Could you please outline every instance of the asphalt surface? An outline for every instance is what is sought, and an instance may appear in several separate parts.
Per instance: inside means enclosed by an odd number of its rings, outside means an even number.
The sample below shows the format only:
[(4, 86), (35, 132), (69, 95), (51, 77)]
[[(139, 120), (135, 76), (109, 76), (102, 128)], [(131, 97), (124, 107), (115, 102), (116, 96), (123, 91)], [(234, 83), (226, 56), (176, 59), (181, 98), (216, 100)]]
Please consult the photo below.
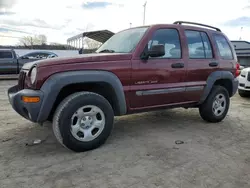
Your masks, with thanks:
[[(46, 188), (51, 187), (55, 188), (78, 187), (126, 188), (148, 187), (153, 188), (215, 188), (250, 188), (250, 99), (243, 99), (237, 94), (232, 98), (229, 114), (223, 122), (216, 124), (210, 124), (203, 121), (200, 117), (197, 109), (176, 109), (138, 114), (116, 118), (114, 130), (106, 144), (99, 148), (85, 153), (74, 153), (59, 145), (52, 134), (51, 124), (47, 123), (41, 127), (26, 120), (14, 112), (9, 104), (6, 92), (8, 87), (14, 85), (18, 81), (0, 81), (0, 188), (33, 187)], [(35, 145), (31, 144), (36, 139), (40, 139), (42, 143)]]

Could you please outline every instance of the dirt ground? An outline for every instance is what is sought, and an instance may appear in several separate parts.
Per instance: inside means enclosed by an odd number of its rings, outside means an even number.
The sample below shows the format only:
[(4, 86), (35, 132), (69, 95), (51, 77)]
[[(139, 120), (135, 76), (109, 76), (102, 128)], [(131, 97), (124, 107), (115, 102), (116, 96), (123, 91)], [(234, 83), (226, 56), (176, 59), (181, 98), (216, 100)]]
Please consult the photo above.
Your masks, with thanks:
[[(48, 123), (41, 127), (26, 120), (14, 112), (8, 102), (6, 93), (8, 87), (14, 85), (17, 81), (0, 81), (0, 188), (7, 188), (39, 188), (54, 188), (77, 187), (85, 188), (94, 187), (111, 188), (115, 187), (126, 188), (148, 187), (153, 188), (215, 188), (250, 188), (250, 99), (244, 99), (236, 95), (232, 98), (229, 114), (223, 122), (216, 124), (210, 124), (203, 121), (200, 117), (197, 109), (177, 109), (138, 114), (116, 118), (115, 125), (112, 135), (104, 145), (98, 149), (83, 153), (75, 153), (68, 150), (59, 145), (53, 136), (50, 124)], [(44, 140), (41, 144), (30, 146), (25, 145), (35, 139)], [(184, 144), (175, 144), (177, 140), (184, 141)]]

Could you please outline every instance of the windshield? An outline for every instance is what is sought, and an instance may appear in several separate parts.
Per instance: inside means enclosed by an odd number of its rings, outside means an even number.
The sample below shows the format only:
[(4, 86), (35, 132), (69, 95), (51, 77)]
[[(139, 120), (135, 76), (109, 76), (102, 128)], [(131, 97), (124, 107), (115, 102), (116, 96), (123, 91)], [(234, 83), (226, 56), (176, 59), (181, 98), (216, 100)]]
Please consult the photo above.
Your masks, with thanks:
[(111, 52), (122, 53), (128, 53), (132, 51), (136, 46), (148, 28), (149, 27), (143, 27), (141, 28), (135, 28), (123, 31), (120, 32), (114, 35), (108, 40), (96, 51), (97, 53), (108, 52), (113, 53)]

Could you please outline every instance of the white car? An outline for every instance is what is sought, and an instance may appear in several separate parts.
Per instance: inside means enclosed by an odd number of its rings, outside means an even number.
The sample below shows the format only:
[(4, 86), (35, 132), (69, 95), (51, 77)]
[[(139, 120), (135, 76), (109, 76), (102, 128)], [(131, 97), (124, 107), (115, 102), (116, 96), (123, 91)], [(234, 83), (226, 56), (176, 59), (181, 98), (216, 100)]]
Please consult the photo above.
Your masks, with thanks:
[(238, 92), (241, 97), (250, 97), (250, 66), (249, 68), (245, 68), (241, 70), (240, 76), (238, 77), (239, 83), (238, 88)]

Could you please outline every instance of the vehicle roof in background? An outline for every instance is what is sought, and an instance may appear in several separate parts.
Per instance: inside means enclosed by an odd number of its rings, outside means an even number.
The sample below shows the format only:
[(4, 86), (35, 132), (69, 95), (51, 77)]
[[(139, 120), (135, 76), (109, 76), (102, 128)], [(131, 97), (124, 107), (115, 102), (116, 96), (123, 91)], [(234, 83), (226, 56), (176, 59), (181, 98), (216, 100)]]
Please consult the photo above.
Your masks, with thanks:
[(69, 41), (80, 38), (81, 37), (87, 37), (91, 39), (102, 43), (106, 42), (109, 38), (115, 34), (115, 33), (112, 32), (108, 30), (97, 30), (99, 31), (95, 31), (85, 32), (80, 34), (72, 37), (66, 40)]

